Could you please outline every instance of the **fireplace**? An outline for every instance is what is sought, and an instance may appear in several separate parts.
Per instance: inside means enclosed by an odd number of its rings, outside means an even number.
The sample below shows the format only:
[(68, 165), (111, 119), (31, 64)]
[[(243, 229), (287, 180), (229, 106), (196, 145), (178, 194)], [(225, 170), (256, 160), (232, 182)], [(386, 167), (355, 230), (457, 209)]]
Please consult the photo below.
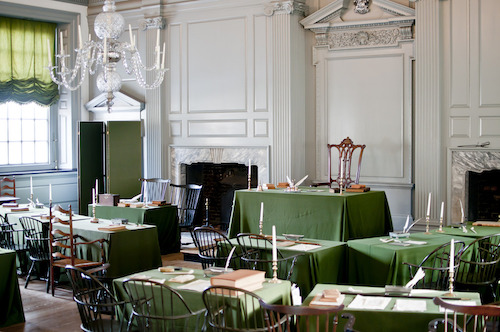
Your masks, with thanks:
[(472, 221), (481, 220), (499, 220), (500, 210), (500, 170), (492, 170), (490, 171), (477, 172), (471, 171), (467, 171), (468, 185), (467, 194), (468, 198), (467, 202), (468, 208), (467, 219)]
[[(498, 173), (500, 169), (500, 150), (492, 149), (476, 149), (454, 148), (449, 150), (449, 169), (451, 190), (449, 199), (450, 209), (450, 215), (448, 223), (456, 223), (461, 221), (461, 209), (460, 202), (462, 202), (464, 211), (465, 219), (470, 221), (479, 220), (483, 218), (490, 220), (497, 220), (500, 209), (492, 205), (487, 209), (481, 205), (486, 202), (489, 205), (498, 199), (497, 188), (500, 188), (500, 182), (494, 178), (485, 180), (477, 178), (487, 177), (494, 173)], [(484, 212), (477, 211), (478, 208)], [(472, 175), (472, 185), (470, 181)]]
[[(186, 181), (189, 184), (200, 184), (203, 186), (199, 205), (198, 206), (195, 219), (195, 225), (201, 225), (206, 217), (206, 201), (208, 198), (208, 220), (211, 225), (218, 226), (224, 230), (228, 227), (230, 220), (234, 195), (234, 190), (244, 189), (248, 188), (248, 166), (243, 164), (231, 163), (194, 163), (189, 165), (185, 165)], [(254, 189), (258, 184), (258, 169), (256, 165), (252, 165), (251, 170), (252, 174), (251, 181), (251, 185)]]

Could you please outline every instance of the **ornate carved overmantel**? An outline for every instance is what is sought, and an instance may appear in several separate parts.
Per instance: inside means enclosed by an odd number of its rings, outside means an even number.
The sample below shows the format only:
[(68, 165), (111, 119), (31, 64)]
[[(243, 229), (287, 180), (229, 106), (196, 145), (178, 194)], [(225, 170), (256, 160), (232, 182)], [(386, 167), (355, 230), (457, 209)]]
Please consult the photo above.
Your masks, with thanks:
[[(357, 13), (360, 19), (352, 21), (343, 18), (352, 5), (348, 0), (336, 0), (305, 18), (301, 22), (305, 29), (313, 31), (316, 35), (316, 47), (327, 47), (331, 50), (373, 47), (384, 47), (397, 46), (400, 42), (414, 39), (412, 30), (415, 20), (415, 14), (414, 9), (395, 3), (389, 0), (373, 0), (371, 4), (372, 8), (376, 6), (379, 12), (382, 13), (381, 17), (376, 19), (365, 19), (366, 13)], [(350, 16), (351, 20), (354, 18)]]
[(304, 0), (291, 0), (283, 1), (277, 0), (275, 1), (271, 1), (269, 5), (268, 4), (264, 10), (264, 14), (267, 16), (271, 16), (279, 12), (288, 14), (292, 14), (296, 13), (300, 15), (305, 16), (306, 15), (307, 7)]

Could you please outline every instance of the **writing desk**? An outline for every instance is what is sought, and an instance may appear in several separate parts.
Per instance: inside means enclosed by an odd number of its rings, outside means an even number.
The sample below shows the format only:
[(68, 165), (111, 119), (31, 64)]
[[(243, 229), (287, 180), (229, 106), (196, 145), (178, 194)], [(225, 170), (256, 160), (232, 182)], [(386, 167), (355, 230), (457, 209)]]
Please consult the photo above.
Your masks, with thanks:
[[(177, 207), (172, 205), (162, 206), (156, 207), (136, 208), (112, 206), (96, 205), (96, 216), (99, 218), (111, 219), (116, 218), (123, 218), (128, 219), (129, 223), (154, 225), (157, 227), (158, 237), (161, 253), (164, 254), (179, 252), (180, 248), (180, 231), (177, 212)], [(92, 205), (89, 205), (89, 214), (92, 213)]]
[[(426, 310), (422, 312), (412, 311), (397, 311), (393, 310), (396, 300), (404, 299), (391, 297), (389, 303), (384, 310), (356, 309), (347, 308), (356, 295), (347, 295), (343, 303), (345, 307), (342, 312), (352, 313), (357, 318), (353, 328), (358, 331), (428, 331), (428, 323), (432, 320), (438, 318), (444, 318), (444, 312), (440, 312), (439, 307), (433, 303), (433, 297), (440, 296), (447, 292), (428, 290), (419, 290), (418, 296), (428, 296), (430, 299), (414, 299), (420, 301), (424, 301), (426, 306)], [(341, 285), (332, 285), (318, 284), (304, 301), (303, 305), (308, 305), (315, 295), (326, 289), (338, 289), (340, 292), (347, 291), (350, 287), (358, 291), (365, 293), (383, 293), (385, 288), (375, 287), (368, 287)], [(470, 292), (455, 292), (457, 297), (470, 299), (470, 301), (475, 301), (477, 305), (481, 304), (479, 294)], [(343, 331), (344, 324), (348, 321), (339, 317), (339, 326), (337, 326), (337, 331)]]
[(315, 189), (305, 188), (300, 192), (286, 192), (282, 189), (268, 190), (260, 192), (253, 190), (237, 190), (235, 194), (231, 221), (228, 232), (230, 237), (234, 237), (239, 233), (259, 233), (259, 217), (261, 202), (264, 202), (264, 215), (263, 232), (270, 235), (272, 225), (276, 225), (277, 233), (301, 234), (308, 238), (338, 241), (346, 241), (350, 239), (362, 238), (385, 235), (392, 230), (392, 221), (388, 204), (385, 193), (381, 191), (372, 191), (364, 193), (346, 193), (342, 195), (330, 192), (326, 189)]
[[(313, 239), (303, 239), (298, 242), (306, 242), (319, 244), (318, 248), (306, 251), (300, 250), (294, 250), (294, 246), (280, 246), (281, 241), (277, 241), (277, 247), (284, 257), (292, 256), (298, 254), (304, 254), (297, 259), (291, 281), (297, 284), (301, 290), (301, 294), (306, 295), (311, 291), (314, 286), (319, 283), (340, 283), (345, 282), (346, 275), (346, 271), (345, 267), (346, 261), (345, 257), (347, 248), (347, 244), (344, 242)], [(237, 239), (230, 239), (232, 244), (238, 246)], [(272, 255), (270, 251), (268, 257), (262, 257), (260, 258), (272, 260)], [(283, 237), (276, 237), (282, 241)]]
[[(166, 279), (165, 284), (173, 288), (180, 293), (192, 311), (196, 311), (205, 308), (202, 298), (202, 291), (190, 290), (179, 288), (185, 284), (171, 282), (167, 281), (176, 275), (168, 275), (158, 271), (157, 269), (147, 271), (140, 272), (140, 275), (144, 275), (151, 278), (160, 279)], [(287, 281), (283, 281), (277, 284), (272, 284), (268, 282), (263, 282), (263, 288), (254, 291), (252, 292), (263, 298), (265, 302), (280, 304), (291, 305), (291, 284)], [(134, 276), (130, 275), (128, 276), (116, 279), (113, 282), (115, 293), (119, 300), (129, 300), (129, 299), (123, 287), (123, 281), (127, 278)], [(209, 282), (210, 278), (204, 277), (204, 271), (195, 269), (194, 272), (195, 280), (205, 280)], [(127, 315), (126, 317), (130, 317), (131, 309), (129, 304)], [(169, 303), (168, 298), (164, 303)]]
[(2, 299), (0, 302), (0, 327), (4, 327), (23, 322), (25, 321), (23, 308), (16, 270), (16, 255), (15, 251), (0, 248), (0, 299)]
[[(401, 263), (405, 262), (419, 264), (430, 253), (436, 248), (445, 243), (450, 242), (452, 237), (438, 233), (433, 233), (429, 235), (422, 233), (412, 233), (408, 240), (421, 241), (425, 241), (426, 244), (418, 245), (414, 244), (405, 247), (396, 245), (392, 242), (388, 243), (381, 242), (379, 237), (365, 239), (351, 240), (347, 242), (348, 250), (348, 284), (380, 286), (391, 285), (404, 285), (410, 280), (409, 267)], [(469, 237), (453, 236), (454, 240), (458, 241), (462, 241), (467, 245), (475, 239)], [(383, 237), (385, 240), (389, 237)]]

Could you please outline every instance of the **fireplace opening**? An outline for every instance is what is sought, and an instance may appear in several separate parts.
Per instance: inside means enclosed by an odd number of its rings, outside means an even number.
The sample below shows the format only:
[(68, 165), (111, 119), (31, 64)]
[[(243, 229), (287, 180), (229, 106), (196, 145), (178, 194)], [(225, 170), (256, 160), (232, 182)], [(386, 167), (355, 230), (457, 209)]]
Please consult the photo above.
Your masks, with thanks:
[[(200, 225), (204, 224), (206, 217), (206, 201), (208, 198), (208, 220), (210, 225), (219, 227), (223, 230), (227, 229), (230, 221), (234, 194), (234, 190), (244, 189), (248, 188), (248, 166), (236, 163), (201, 163), (183, 164), (181, 168), (185, 168), (186, 184), (200, 184), (203, 186), (199, 203), (195, 216), (194, 225)], [(255, 165), (251, 165), (251, 185), (254, 189), (258, 184), (258, 167)]]
[(468, 186), (468, 220), (472, 221), (483, 220), (499, 220), (500, 212), (500, 170), (490, 170), (488, 171), (479, 172), (469, 171), (467, 172)]

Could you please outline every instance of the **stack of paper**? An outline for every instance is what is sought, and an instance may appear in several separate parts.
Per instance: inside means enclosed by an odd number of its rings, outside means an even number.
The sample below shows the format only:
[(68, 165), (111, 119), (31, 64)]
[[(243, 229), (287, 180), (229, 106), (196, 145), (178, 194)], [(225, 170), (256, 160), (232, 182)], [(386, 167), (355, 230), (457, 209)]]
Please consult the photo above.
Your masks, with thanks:
[(349, 304), (348, 309), (356, 309), (377, 310), (384, 310), (391, 300), (391, 298), (382, 297), (368, 296), (357, 295), (353, 301)]
[(397, 299), (393, 308), (394, 311), (410, 311), (425, 312), (426, 310), (426, 301), (424, 300), (402, 299)]

